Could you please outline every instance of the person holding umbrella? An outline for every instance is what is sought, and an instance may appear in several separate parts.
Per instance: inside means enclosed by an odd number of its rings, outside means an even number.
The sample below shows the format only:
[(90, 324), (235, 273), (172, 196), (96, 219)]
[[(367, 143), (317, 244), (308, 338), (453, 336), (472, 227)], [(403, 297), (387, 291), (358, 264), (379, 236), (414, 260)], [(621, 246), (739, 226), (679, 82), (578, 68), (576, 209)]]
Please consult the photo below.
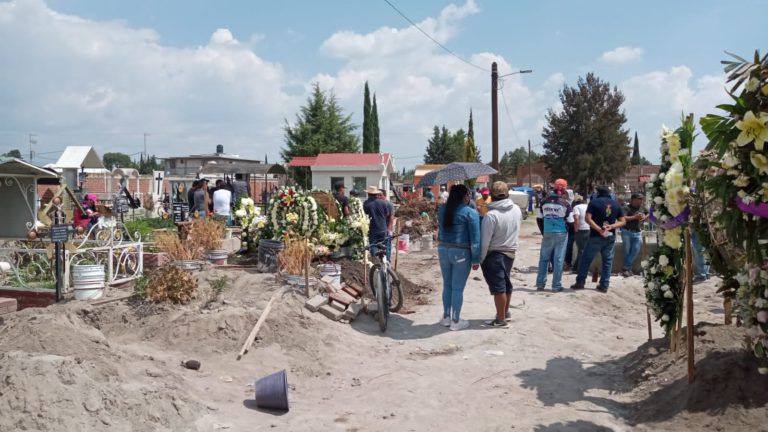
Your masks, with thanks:
[(461, 319), (460, 315), (463, 302), (463, 293), (471, 269), (478, 270), (480, 262), (480, 235), (479, 216), (477, 212), (469, 206), (470, 198), (469, 189), (463, 183), (451, 187), (447, 202), (438, 208), (438, 254), (443, 282), (443, 290), (442, 297), (444, 312), (440, 324), (447, 327), (454, 331), (465, 329), (469, 326), (469, 322)]

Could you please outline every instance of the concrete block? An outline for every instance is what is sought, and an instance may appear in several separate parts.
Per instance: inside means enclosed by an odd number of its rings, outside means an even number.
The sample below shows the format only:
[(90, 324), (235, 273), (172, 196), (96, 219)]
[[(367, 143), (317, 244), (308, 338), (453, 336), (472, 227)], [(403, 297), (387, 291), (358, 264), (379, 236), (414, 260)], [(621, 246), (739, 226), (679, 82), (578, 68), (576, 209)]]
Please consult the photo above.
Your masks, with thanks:
[(321, 281), (325, 283), (326, 284), (330, 285), (334, 282), (334, 278), (330, 276), (325, 276), (321, 278)]
[(330, 285), (336, 293), (342, 290), (342, 287), (340, 283), (334, 282), (330, 284)]
[(356, 302), (349, 305), (342, 318), (350, 321), (354, 320), (363, 309), (363, 305), (359, 302)]
[(326, 304), (319, 308), (318, 311), (325, 316), (330, 319), (334, 321), (339, 321), (342, 317), (344, 312), (340, 311), (328, 304)]
[(341, 292), (334, 293), (329, 296), (332, 303), (333, 302), (339, 303), (346, 307), (357, 300), (353, 296), (343, 291), (339, 291)]
[(317, 312), (319, 308), (324, 305), (328, 304), (328, 297), (318, 294), (305, 302), (305, 307), (312, 312)]
[(348, 281), (345, 286), (349, 289), (353, 290), (357, 293), (354, 297), (362, 297), (365, 291), (365, 289), (359, 284), (353, 281)]
[(377, 312), (378, 310), (378, 304), (376, 303), (368, 303), (365, 307), (365, 311), (369, 314), (373, 314)]
[(354, 298), (359, 298), (360, 294), (354, 289), (353, 288), (346, 285), (342, 287), (342, 292), (343, 292), (349, 295)]
[(328, 305), (333, 308), (341, 312), (343, 312), (346, 310), (347, 306), (337, 302), (329, 302)]

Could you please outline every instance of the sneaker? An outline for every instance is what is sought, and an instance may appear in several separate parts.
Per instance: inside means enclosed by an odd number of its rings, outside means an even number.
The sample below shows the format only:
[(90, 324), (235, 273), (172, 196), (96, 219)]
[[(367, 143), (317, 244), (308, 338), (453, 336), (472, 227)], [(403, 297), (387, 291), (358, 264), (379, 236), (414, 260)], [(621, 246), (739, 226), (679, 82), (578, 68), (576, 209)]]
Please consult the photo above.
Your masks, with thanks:
[(461, 319), (457, 322), (451, 321), (450, 326), (450, 330), (453, 331), (457, 331), (465, 329), (469, 327), (470, 323), (465, 320)]
[(692, 281), (694, 284), (698, 284), (706, 281), (708, 279), (704, 276), (698, 275), (693, 277)]
[(627, 270), (626, 270), (622, 272), (622, 276), (626, 278), (634, 276), (633, 275), (633, 273), (631, 271)]
[(451, 321), (450, 317), (445, 317), (440, 320), (439, 324), (444, 327), (448, 327), (451, 325)]
[(553, 286), (552, 291), (554, 293), (558, 293), (564, 290), (563, 289), (562, 287), (558, 288), (554, 288)]
[(599, 285), (596, 288), (597, 291), (602, 293), (606, 293), (608, 292), (608, 288), (607, 287), (603, 287)]
[(570, 287), (570, 289), (575, 290), (581, 290), (585, 289), (585, 288), (584, 284), (580, 284), (576, 283)]
[(506, 311), (505, 316), (505, 320), (509, 322), (512, 318), (511, 312), (510, 311)]
[(537, 291), (542, 291), (546, 288), (543, 286), (539, 287), (538, 285), (536, 288)]
[(492, 320), (486, 321), (485, 320), (484, 325), (490, 327), (494, 327), (501, 328), (508, 327), (508, 323), (505, 321), (499, 321), (498, 319), (494, 319)]

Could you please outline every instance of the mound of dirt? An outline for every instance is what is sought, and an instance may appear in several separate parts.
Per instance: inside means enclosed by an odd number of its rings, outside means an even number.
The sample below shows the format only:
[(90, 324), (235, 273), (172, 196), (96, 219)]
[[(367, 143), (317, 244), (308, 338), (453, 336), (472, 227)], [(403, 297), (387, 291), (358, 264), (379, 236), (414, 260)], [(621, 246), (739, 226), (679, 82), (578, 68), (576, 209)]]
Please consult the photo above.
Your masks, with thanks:
[(4, 384), (0, 393), (0, 430), (98, 430), (131, 431), (182, 430), (199, 416), (203, 404), (176, 390), (183, 384), (184, 378), (175, 372), (162, 371), (153, 365), (152, 359), (130, 354), (111, 344), (102, 332), (92, 326), (86, 318), (91, 312), (90, 307), (64, 305), (40, 309), (28, 309), (9, 316), (0, 334), (0, 344), (3, 348), (0, 358), (0, 381)]
[[(404, 303), (404, 308), (409, 309), (416, 305), (424, 305), (429, 303), (429, 295), (433, 290), (431, 287), (423, 286), (413, 282), (408, 278), (402, 272), (398, 272), (399, 279), (405, 296)], [(363, 286), (363, 278), (367, 276), (364, 264), (362, 262), (345, 259), (341, 261), (342, 267), (342, 281), (352, 280)], [(374, 298), (370, 290), (366, 293), (369, 298)]]
[(435, 204), (423, 198), (417, 198), (405, 205), (401, 206), (396, 210), (395, 215), (399, 219), (400, 232), (403, 234), (408, 234), (415, 238), (423, 235), (437, 232), (437, 214)]
[(757, 373), (758, 362), (752, 353), (744, 348), (744, 329), (733, 326), (700, 323), (695, 330), (695, 348), (696, 370), (695, 381), (689, 385), (687, 378), (687, 361), (685, 357), (685, 341), (678, 353), (670, 352), (667, 339), (656, 339), (645, 344), (624, 358), (625, 375), (634, 383), (633, 399), (640, 400), (632, 406), (630, 424), (660, 423), (659, 430), (749, 430), (757, 425), (768, 425), (768, 377)]

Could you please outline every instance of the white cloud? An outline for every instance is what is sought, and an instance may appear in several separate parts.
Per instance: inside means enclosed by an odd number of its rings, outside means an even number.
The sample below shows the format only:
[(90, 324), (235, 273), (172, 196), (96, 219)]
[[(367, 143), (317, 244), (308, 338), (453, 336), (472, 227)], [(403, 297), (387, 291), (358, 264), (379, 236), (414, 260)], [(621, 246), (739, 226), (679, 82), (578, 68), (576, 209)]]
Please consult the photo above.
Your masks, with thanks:
[[(394, 152), (401, 167), (419, 163), (433, 126), (445, 124), (450, 129), (466, 128), (469, 108), (474, 110), (476, 140), (485, 161), (490, 161), (490, 73), (469, 66), (440, 49), (411, 26), (400, 28), (384, 27), (367, 32), (338, 31), (317, 46), (321, 53), (339, 60), (339, 68), (310, 76), (294, 73), (286, 75), (281, 65), (256, 55), (251, 48), (263, 36), (243, 35), (241, 40), (227, 28), (212, 29), (208, 44), (196, 47), (169, 47), (153, 29), (137, 29), (118, 21), (92, 21), (51, 11), (41, 0), (19, 0), (0, 4), (0, 57), (6, 59), (0, 72), (0, 132), (13, 130), (15, 134), (0, 133), (0, 147), (21, 147), (29, 132), (37, 133), (38, 151), (57, 149), (69, 144), (94, 144), (101, 151), (140, 152), (143, 132), (150, 132), (150, 150), (161, 156), (212, 151), (216, 144), (225, 144), (225, 150), (260, 158), (266, 152), (273, 161), (283, 141), (283, 119), (292, 120), (314, 81), (333, 91), (356, 123), (361, 123), (363, 84), (367, 80), (378, 99), (383, 151)], [(722, 75), (696, 75), (689, 67), (681, 66), (636, 75), (617, 84), (625, 95), (629, 130), (639, 132), (644, 157), (657, 161), (658, 131), (662, 123), (673, 126), (685, 110), (700, 116), (712, 111), (715, 105), (726, 100)], [(529, 138), (535, 147), (539, 142), (547, 108), (561, 109), (557, 95), (564, 84), (574, 85), (576, 76), (555, 71), (548, 76), (514, 75), (505, 78), (499, 99), (500, 153), (525, 144)], [(448, 47), (460, 35), (462, 22), (479, 11), (473, 0), (460, 5), (448, 5), (436, 17), (423, 19), (419, 25)], [(492, 52), (458, 53), (486, 69), (495, 60), (502, 75), (530, 65), (516, 65)], [(530, 86), (534, 79), (542, 84)]]
[(40, 0), (18, 0), (0, 4), (0, 57), (15, 60), (4, 62), (0, 82), (0, 131), (36, 132), (40, 148), (57, 149), (69, 144), (86, 143), (96, 145), (101, 152), (118, 150), (132, 153), (138, 150), (143, 132), (151, 132), (151, 150), (162, 156), (193, 151), (212, 151), (216, 144), (224, 143), (227, 150), (261, 156), (268, 148), (272, 154), (285, 117), (294, 111), (300, 99), (285, 92), (282, 66), (258, 57), (248, 46), (255, 38), (242, 45), (227, 28), (216, 29), (205, 46), (178, 48), (163, 45), (157, 33), (149, 29), (137, 29), (118, 21), (94, 21), (54, 12)]
[(605, 63), (616, 64), (621, 64), (630, 62), (641, 58), (644, 52), (643, 48), (637, 47), (621, 46), (601, 54), (600, 60)]
[[(670, 127), (678, 126), (683, 115), (693, 113), (697, 119), (709, 113), (716, 112), (715, 106), (729, 100), (725, 90), (725, 77), (721, 75), (704, 75), (696, 79), (692, 70), (686, 66), (675, 66), (665, 71), (654, 71), (632, 77), (617, 85), (626, 97), (625, 107), (631, 131), (638, 130), (643, 154), (647, 159), (659, 161), (659, 132), (663, 123)], [(701, 133), (694, 146), (696, 152), (706, 144), (706, 139)]]

